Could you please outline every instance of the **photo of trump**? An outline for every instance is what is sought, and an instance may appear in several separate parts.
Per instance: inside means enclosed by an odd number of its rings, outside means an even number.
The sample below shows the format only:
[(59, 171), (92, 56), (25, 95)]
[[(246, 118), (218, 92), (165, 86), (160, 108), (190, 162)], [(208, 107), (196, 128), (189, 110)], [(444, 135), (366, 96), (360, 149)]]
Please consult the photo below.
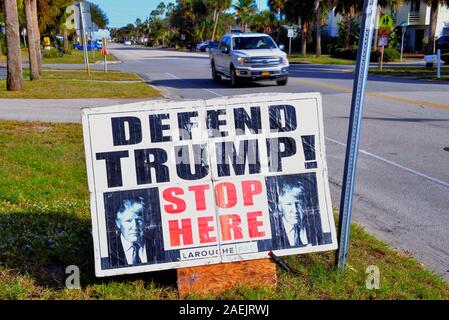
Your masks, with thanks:
[(315, 173), (268, 177), (266, 178), (272, 233), (272, 249), (282, 249), (297, 248), (327, 244), (332, 243), (330, 230), (323, 233), (321, 217), (318, 202), (316, 188), (316, 178)]
[(105, 193), (104, 197), (106, 213), (109, 257), (102, 262), (104, 268), (112, 268), (171, 262), (179, 256), (179, 253), (164, 250), (162, 228), (159, 203), (159, 193), (157, 188), (156, 188)]

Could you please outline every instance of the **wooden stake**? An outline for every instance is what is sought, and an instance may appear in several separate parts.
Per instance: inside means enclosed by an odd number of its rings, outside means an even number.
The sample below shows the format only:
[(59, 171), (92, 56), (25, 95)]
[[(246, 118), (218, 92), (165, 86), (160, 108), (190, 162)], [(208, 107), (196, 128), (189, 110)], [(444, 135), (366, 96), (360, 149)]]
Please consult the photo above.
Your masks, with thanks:
[(213, 293), (217, 294), (234, 287), (241, 285), (253, 287), (267, 287), (271, 288), (275, 287), (277, 283), (276, 265), (271, 259), (261, 259), (257, 260), (243, 261), (238, 262), (194, 267), (184, 268), (177, 269), (178, 289), (181, 299), (191, 293), (202, 294)]

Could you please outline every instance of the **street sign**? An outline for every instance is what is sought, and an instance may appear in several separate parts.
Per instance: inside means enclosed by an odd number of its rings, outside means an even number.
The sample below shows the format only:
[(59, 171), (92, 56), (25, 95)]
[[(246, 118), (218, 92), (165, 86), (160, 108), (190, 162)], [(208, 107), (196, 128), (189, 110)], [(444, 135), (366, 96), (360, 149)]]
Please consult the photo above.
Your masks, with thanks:
[(181, 40), (184, 41), (185, 41), (186, 37), (186, 35), (185, 34), (181, 34)]
[(385, 14), (381, 17), (379, 27), (382, 28), (386, 28), (391, 29), (393, 26), (393, 20), (391, 16), (387, 14)]
[(379, 46), (387, 46), (388, 44), (388, 36), (381, 36), (380, 38), (379, 36), (378, 45)]
[(406, 29), (408, 25), (408, 22), (406, 21), (402, 21), (400, 24), (400, 25), (402, 28), (401, 46), (400, 62), (402, 63), (403, 59), (404, 42), (405, 32), (406, 34)]
[(293, 29), (288, 29), (288, 35), (287, 35), (289, 38), (293, 38), (295, 33), (295, 30)]
[(96, 276), (106, 276), (268, 258), (271, 250), (278, 256), (335, 250), (337, 245), (324, 146), (324, 127), (321, 95), (317, 93), (288, 94), (284, 93), (266, 93), (207, 100), (181, 101), (156, 100), (109, 107), (83, 108), (82, 117), (92, 215)]

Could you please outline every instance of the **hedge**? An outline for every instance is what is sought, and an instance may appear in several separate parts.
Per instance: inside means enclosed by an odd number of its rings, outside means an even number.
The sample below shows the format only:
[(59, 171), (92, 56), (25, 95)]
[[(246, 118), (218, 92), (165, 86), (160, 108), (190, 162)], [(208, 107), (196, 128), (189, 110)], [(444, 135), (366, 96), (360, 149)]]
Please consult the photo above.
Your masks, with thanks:
[[(347, 49), (341, 48), (336, 49), (335, 51), (331, 53), (332, 57), (344, 59), (356, 60), (357, 56), (357, 52), (358, 46), (352, 46)], [(384, 55), (383, 62), (390, 62), (395, 61), (400, 59), (400, 52), (393, 48), (384, 48)], [(378, 50), (372, 51), (371, 56), (371, 62), (378, 62), (379, 56), (380, 54)]]

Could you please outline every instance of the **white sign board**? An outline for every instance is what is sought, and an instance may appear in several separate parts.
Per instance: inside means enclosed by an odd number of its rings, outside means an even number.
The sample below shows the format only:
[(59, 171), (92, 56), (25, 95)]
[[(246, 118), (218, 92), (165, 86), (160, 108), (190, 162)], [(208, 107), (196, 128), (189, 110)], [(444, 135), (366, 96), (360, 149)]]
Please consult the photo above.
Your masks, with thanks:
[(92, 218), (96, 276), (105, 276), (255, 259), (266, 258), (271, 250), (279, 256), (337, 249), (337, 244), (329, 188), (325, 152), (321, 96), (317, 94), (300, 94), (271, 93), (205, 100), (169, 102), (160, 100), (108, 107), (84, 108), (82, 116)]
[(294, 29), (288, 29), (288, 37), (291, 38), (295, 37), (295, 33)]
[(381, 36), (380, 38), (379, 36), (378, 45), (379, 46), (387, 46), (388, 44), (388, 37), (386, 36)]
[[(88, 2), (83, 1), (82, 3), (78, 2), (74, 2), (74, 16), (75, 28), (77, 32), (78, 35), (82, 29), (84, 24), (85, 31), (84, 29), (84, 31), (89, 33), (94, 32), (98, 30), (98, 28), (95, 28), (94, 23), (93, 25), (91, 16), (90, 7), (90, 3)], [(81, 14), (80, 12), (80, 5), (82, 9)]]

